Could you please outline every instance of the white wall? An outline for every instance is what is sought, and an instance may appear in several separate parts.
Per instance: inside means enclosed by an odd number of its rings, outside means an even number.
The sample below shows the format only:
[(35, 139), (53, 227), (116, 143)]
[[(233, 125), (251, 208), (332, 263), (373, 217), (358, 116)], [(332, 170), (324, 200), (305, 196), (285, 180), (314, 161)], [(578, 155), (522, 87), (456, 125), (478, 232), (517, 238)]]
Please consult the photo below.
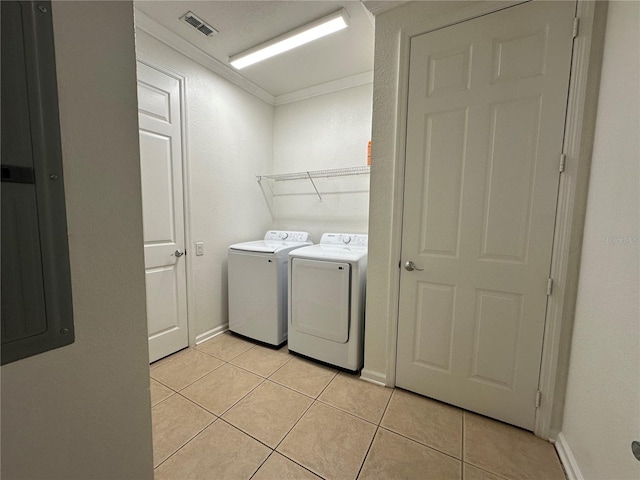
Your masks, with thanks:
[[(367, 84), (275, 107), (274, 117), (273, 173), (286, 173), (366, 165), (367, 145), (371, 137), (372, 84)], [(359, 175), (347, 177), (336, 177), (315, 180), (322, 197), (320, 202), (311, 183), (305, 180), (281, 182), (263, 180), (263, 187), (274, 219), (274, 228), (309, 231), (317, 243), (323, 233), (330, 231), (356, 233), (368, 233), (369, 175)], [(266, 174), (273, 172), (261, 171)]]
[(188, 261), (193, 281), (190, 286), (191, 313), (195, 314), (195, 331), (190, 331), (190, 339), (228, 324), (227, 287), (227, 247), (233, 243), (261, 238), (272, 225), (269, 211), (255, 177), (258, 173), (272, 171), (273, 113), (274, 108), (138, 29), (136, 39), (137, 52), (160, 65), (173, 69), (187, 78), (188, 177), (186, 181), (191, 209), (189, 220), (191, 242), (204, 241), (204, 256), (194, 256), (195, 246), (191, 243)]
[(640, 440), (640, 309), (639, 304), (640, 228), (639, 224), (640, 92), (640, 2), (611, 2), (609, 6), (600, 91), (583, 245), (580, 276), (562, 435), (585, 479), (640, 479), (640, 463), (632, 455), (630, 445), (633, 440)]
[(132, 2), (54, 2), (53, 9), (64, 173), (65, 179), (75, 334), (75, 344), (2, 366), (2, 478), (11, 479), (146, 479), (153, 479), (142, 224), (133, 19)]

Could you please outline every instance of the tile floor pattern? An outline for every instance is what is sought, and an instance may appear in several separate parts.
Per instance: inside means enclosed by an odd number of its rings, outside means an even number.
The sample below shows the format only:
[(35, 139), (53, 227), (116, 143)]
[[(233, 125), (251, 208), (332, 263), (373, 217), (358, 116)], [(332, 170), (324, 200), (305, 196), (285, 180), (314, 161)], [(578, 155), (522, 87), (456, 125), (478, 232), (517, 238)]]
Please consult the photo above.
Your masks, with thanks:
[(183, 350), (150, 366), (155, 480), (212, 479), (228, 480), (243, 479), (263, 480), (304, 479), (351, 480), (355, 479), (518, 480), (566, 479), (553, 445), (523, 430), (399, 389), (388, 389), (359, 380), (358, 376), (341, 372), (289, 354), (286, 347), (276, 350), (257, 345), (226, 332), (196, 347)]

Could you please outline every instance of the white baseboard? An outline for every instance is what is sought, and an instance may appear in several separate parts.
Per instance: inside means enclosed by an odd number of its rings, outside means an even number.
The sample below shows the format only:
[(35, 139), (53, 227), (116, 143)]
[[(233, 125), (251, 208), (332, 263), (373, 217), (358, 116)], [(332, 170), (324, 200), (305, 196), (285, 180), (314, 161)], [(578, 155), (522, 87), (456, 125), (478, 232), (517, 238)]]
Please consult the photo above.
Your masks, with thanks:
[(196, 336), (195, 340), (195, 344), (198, 345), (210, 339), (227, 331), (228, 329), (228, 323), (227, 323), (205, 332), (201, 334)]
[(382, 374), (382, 373), (364, 369), (361, 372), (360, 379), (380, 386), (387, 386), (386, 381), (386, 375)]
[(567, 480), (584, 480), (584, 479), (577, 462), (569, 445), (565, 437), (561, 431), (554, 445), (567, 476)]

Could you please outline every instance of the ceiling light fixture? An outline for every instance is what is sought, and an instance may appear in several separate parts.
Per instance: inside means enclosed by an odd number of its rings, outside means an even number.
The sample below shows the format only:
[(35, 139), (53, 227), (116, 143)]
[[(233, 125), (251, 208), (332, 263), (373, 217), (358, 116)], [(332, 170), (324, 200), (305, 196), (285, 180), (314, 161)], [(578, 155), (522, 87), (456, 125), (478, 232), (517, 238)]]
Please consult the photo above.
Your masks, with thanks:
[(305, 44), (345, 28), (349, 26), (349, 18), (345, 8), (341, 10), (282, 35), (246, 51), (228, 58), (230, 63), (235, 69), (241, 69), (261, 61)]

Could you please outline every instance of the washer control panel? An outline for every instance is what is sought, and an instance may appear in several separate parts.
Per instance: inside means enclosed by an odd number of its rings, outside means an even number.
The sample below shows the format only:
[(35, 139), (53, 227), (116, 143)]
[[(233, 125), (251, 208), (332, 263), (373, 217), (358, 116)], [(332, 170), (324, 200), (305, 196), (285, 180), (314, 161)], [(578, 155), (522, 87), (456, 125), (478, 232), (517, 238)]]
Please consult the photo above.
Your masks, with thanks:
[(353, 234), (333, 233), (324, 233), (321, 239), (321, 244), (330, 245), (338, 245), (356, 247), (368, 247), (368, 235)]
[(310, 236), (308, 232), (288, 231), (278, 231), (274, 230), (272, 231), (268, 231), (265, 235), (264, 241), (272, 241), (295, 242), (306, 242), (310, 241)]

